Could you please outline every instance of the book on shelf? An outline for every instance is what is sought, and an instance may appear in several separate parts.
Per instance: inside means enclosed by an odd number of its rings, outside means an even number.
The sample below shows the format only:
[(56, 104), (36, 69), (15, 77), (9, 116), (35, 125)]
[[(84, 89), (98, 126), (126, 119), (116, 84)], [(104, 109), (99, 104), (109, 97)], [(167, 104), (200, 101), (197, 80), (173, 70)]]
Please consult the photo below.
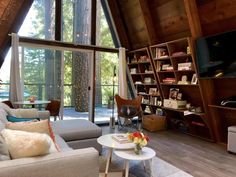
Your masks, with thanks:
[(114, 134), (116, 135), (112, 135), (112, 139), (116, 141), (121, 144), (127, 143), (131, 143), (130, 142), (126, 134)]
[(166, 48), (156, 48), (155, 54), (156, 56), (154, 57), (159, 58), (163, 58), (168, 57), (168, 53)]
[(172, 84), (176, 82), (175, 78), (165, 78), (161, 81), (164, 83), (168, 84)]

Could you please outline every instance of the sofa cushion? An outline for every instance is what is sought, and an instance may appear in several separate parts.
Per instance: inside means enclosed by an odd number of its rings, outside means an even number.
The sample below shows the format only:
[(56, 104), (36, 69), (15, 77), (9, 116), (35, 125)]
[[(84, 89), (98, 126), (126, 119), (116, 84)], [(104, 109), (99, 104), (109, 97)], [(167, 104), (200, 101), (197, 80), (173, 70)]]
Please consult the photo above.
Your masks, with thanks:
[(65, 142), (63, 138), (62, 138), (58, 135), (56, 133), (55, 138), (56, 141), (58, 146), (59, 146), (60, 150), (60, 152), (68, 151), (73, 150), (73, 149), (69, 147), (67, 143)]
[[(11, 156), (13, 159), (27, 157), (32, 157), (42, 155), (44, 155), (50, 152), (51, 145), (55, 145), (47, 134), (38, 133), (34, 133), (23, 131), (4, 129), (1, 133), (6, 143)], [(54, 147), (54, 152), (57, 152), (55, 148)]]
[(0, 121), (5, 124), (6, 123), (8, 122), (7, 117), (6, 119), (7, 113), (4, 109), (0, 107)]
[(10, 160), (10, 155), (6, 144), (2, 136), (0, 134), (0, 161), (9, 160)]
[(28, 109), (24, 109), (18, 108), (20, 109), (13, 109), (12, 108), (11, 113), (10, 115), (20, 118), (39, 118), (38, 110), (34, 108)]
[(7, 105), (4, 103), (0, 102), (0, 108), (4, 109), (8, 114), (11, 114), (12, 109)]
[(66, 142), (69, 141), (87, 139), (92, 138), (96, 138), (100, 136), (101, 136), (102, 132), (101, 128), (99, 127), (95, 124), (87, 120), (81, 119), (76, 119), (72, 120), (64, 120), (52, 122), (52, 127), (55, 133), (55, 134), (59, 134)]

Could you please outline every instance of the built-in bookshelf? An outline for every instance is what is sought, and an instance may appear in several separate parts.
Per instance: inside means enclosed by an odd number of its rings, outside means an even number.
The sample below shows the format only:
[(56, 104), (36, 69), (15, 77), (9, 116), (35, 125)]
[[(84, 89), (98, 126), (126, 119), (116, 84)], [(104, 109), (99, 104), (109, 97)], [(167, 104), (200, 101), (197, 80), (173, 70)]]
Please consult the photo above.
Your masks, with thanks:
[(127, 52), (127, 63), (131, 78), (136, 91), (137, 96), (138, 95), (142, 95), (142, 107), (144, 114), (156, 114), (159, 110), (161, 108), (162, 102), (159, 84), (152, 60), (149, 52), (149, 48), (146, 48), (148, 47), (136, 50)]
[(182, 38), (177, 40), (150, 46), (150, 50), (155, 70), (157, 74), (157, 80), (159, 81), (160, 89), (161, 94), (163, 98), (163, 103), (162, 108), (165, 110), (168, 122), (171, 127), (179, 130), (185, 133), (200, 137), (206, 139), (213, 140), (213, 133), (211, 127), (211, 122), (209, 121), (206, 106), (204, 102), (199, 81), (198, 81), (195, 63), (194, 52), (192, 43), (191, 38)]

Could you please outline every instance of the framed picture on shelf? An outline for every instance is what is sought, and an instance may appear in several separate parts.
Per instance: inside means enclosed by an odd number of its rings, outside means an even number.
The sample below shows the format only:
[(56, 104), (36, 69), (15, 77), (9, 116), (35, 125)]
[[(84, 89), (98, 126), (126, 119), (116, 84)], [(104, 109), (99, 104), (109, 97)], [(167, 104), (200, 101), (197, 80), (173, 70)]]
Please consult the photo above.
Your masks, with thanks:
[(151, 77), (147, 77), (145, 78), (144, 79), (144, 83), (148, 84), (152, 83), (152, 78)]
[(194, 73), (191, 80), (191, 84), (197, 84), (198, 79), (197, 81), (197, 75), (195, 74)]
[(130, 71), (131, 74), (136, 74), (137, 72), (137, 68), (131, 68)]
[(178, 100), (182, 100), (182, 93), (178, 92), (176, 100), (177, 99)]
[(156, 95), (157, 93), (157, 88), (149, 88), (149, 95)]
[(177, 98), (178, 92), (179, 94), (179, 89), (177, 88), (170, 88), (169, 96), (169, 100), (170, 99), (176, 100)]

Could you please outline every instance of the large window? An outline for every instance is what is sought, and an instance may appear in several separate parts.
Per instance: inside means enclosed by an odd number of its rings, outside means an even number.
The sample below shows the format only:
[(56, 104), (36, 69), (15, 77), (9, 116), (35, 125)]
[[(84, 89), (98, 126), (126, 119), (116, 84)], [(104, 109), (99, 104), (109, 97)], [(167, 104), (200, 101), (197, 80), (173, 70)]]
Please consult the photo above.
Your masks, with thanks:
[[(88, 112), (87, 103), (89, 99), (88, 91), (89, 87), (91, 66), (91, 53), (76, 51), (54, 49), (22, 47), (20, 49), (21, 55), (22, 75), (24, 80), (25, 96), (25, 100), (30, 95), (35, 95), (39, 99), (43, 99), (60, 98), (61, 94), (60, 90), (61, 86), (61, 71), (64, 71), (64, 94), (64, 106), (69, 107), (74, 107), (76, 111)], [(91, 45), (92, 13), (92, 0), (62, 0), (61, 15), (61, 40), (64, 42)], [(38, 39), (55, 40), (55, 21), (56, 13), (55, 9), (57, 0), (34, 0), (34, 1), (18, 33), (21, 36), (29, 37)], [(118, 71), (118, 59), (117, 54), (113, 54), (106, 52), (96, 52), (96, 99), (96, 104), (97, 108), (110, 108), (109, 106), (112, 94), (113, 86), (111, 81), (113, 77), (113, 69), (115, 65)], [(100, 0), (96, 0), (97, 4), (96, 11), (96, 34), (92, 34), (96, 37), (96, 45), (106, 47), (115, 47), (111, 35), (110, 29), (106, 20)], [(5, 84), (1, 89), (5, 90), (4, 94), (8, 92), (9, 77), (6, 73), (4, 77), (1, 73), (1, 78)], [(0, 72), (9, 71), (10, 65), (10, 60), (6, 59)], [(61, 58), (64, 58), (64, 68), (61, 70)], [(115, 86), (115, 92), (117, 92), (117, 82)]]
[(34, 0), (34, 1), (22, 25), (18, 33), (19, 35), (29, 37), (49, 40), (49, 39), (53, 40), (54, 39), (55, 29), (55, 0)]

